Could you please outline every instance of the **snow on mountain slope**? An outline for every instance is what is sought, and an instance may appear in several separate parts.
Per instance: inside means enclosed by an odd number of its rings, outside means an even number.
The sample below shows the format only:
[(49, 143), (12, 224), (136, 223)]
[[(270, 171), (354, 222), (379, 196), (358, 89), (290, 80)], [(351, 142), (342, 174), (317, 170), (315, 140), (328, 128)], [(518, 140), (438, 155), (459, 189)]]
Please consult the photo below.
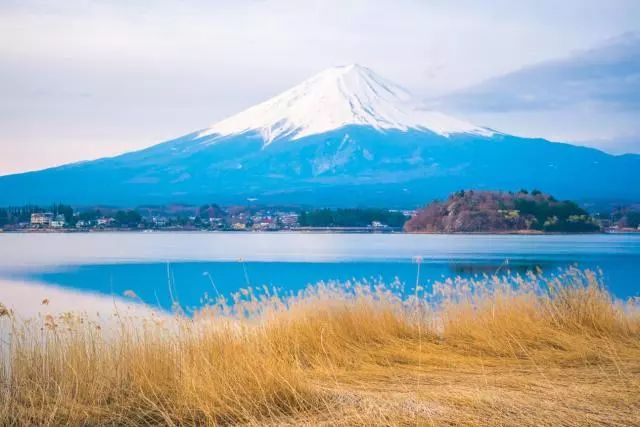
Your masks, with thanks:
[(325, 70), (277, 96), (217, 123), (200, 133), (197, 137), (235, 135), (253, 131), (259, 132), (266, 144), (280, 138), (296, 139), (333, 130), (349, 125), (361, 125), (370, 126), (378, 130), (395, 129), (405, 131), (410, 129), (427, 130), (445, 136), (457, 133), (471, 133), (490, 137), (494, 132), (440, 113), (426, 110), (413, 100), (408, 92), (395, 84), (379, 76), (369, 69), (359, 65), (346, 65)]

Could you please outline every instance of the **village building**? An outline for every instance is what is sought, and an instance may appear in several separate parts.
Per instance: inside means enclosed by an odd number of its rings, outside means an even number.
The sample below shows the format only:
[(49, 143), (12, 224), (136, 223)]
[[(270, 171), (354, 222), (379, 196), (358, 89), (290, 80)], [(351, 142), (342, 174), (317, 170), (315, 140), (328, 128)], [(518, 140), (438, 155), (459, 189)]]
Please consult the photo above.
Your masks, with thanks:
[(57, 215), (50, 223), (51, 228), (64, 228), (66, 224), (66, 220), (64, 215)]
[(168, 218), (160, 216), (156, 217), (153, 217), (152, 220), (153, 224), (157, 227), (163, 227), (167, 226), (169, 222)]
[(53, 219), (53, 214), (49, 212), (44, 213), (32, 213), (31, 218), (30, 225), (37, 227), (49, 227)]
[(285, 213), (279, 215), (279, 219), (282, 225), (286, 227), (292, 227), (297, 225), (298, 224), (299, 216), (297, 213)]
[(114, 218), (108, 217), (100, 217), (102, 218), (98, 218), (96, 221), (97, 226), (107, 226), (114, 222)]
[(387, 228), (388, 226), (379, 221), (372, 221), (371, 226), (372, 228), (377, 229)]

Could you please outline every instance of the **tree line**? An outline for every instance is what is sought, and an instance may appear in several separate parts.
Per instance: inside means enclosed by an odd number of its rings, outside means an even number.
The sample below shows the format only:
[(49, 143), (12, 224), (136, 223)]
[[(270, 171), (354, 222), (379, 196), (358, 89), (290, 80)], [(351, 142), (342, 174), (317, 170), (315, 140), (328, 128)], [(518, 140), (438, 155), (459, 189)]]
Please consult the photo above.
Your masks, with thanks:
[(318, 209), (303, 211), (299, 217), (299, 224), (303, 227), (365, 227), (370, 226), (372, 222), (377, 221), (390, 227), (402, 227), (407, 219), (402, 212), (381, 209), (363, 208), (355, 208), (351, 209)]

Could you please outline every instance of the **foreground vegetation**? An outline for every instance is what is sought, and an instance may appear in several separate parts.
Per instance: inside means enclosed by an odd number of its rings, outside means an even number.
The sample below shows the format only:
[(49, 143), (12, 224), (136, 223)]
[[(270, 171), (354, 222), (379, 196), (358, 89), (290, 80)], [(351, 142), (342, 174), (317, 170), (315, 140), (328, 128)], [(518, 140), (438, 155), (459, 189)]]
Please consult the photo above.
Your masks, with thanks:
[(77, 314), (22, 320), (5, 307), (0, 310), (3, 331), (0, 412), (3, 425), (134, 425), (297, 424), (364, 425), (640, 425), (640, 314), (637, 302), (614, 303), (595, 273), (571, 270), (546, 281), (534, 274), (527, 276), (484, 277), (474, 281), (458, 279), (436, 284), (432, 292), (374, 283), (346, 284), (319, 284), (295, 296), (280, 297), (265, 290), (246, 289), (229, 301), (220, 298), (192, 317), (159, 315), (141, 318), (114, 315), (108, 319)]

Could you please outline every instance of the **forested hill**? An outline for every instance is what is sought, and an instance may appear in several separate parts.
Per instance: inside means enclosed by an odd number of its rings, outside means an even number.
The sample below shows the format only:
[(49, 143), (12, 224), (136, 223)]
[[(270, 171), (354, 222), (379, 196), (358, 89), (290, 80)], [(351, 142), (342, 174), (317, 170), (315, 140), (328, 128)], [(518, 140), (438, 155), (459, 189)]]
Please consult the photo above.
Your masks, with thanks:
[(508, 232), (525, 231), (570, 232), (593, 232), (599, 229), (587, 212), (572, 201), (558, 201), (552, 196), (535, 190), (530, 193), (525, 190), (515, 193), (510, 192), (476, 191), (471, 190), (455, 192), (444, 202), (433, 202), (417, 212), (415, 216), (405, 224), (405, 230), (411, 232), (440, 232), (444, 233), (461, 232)]

